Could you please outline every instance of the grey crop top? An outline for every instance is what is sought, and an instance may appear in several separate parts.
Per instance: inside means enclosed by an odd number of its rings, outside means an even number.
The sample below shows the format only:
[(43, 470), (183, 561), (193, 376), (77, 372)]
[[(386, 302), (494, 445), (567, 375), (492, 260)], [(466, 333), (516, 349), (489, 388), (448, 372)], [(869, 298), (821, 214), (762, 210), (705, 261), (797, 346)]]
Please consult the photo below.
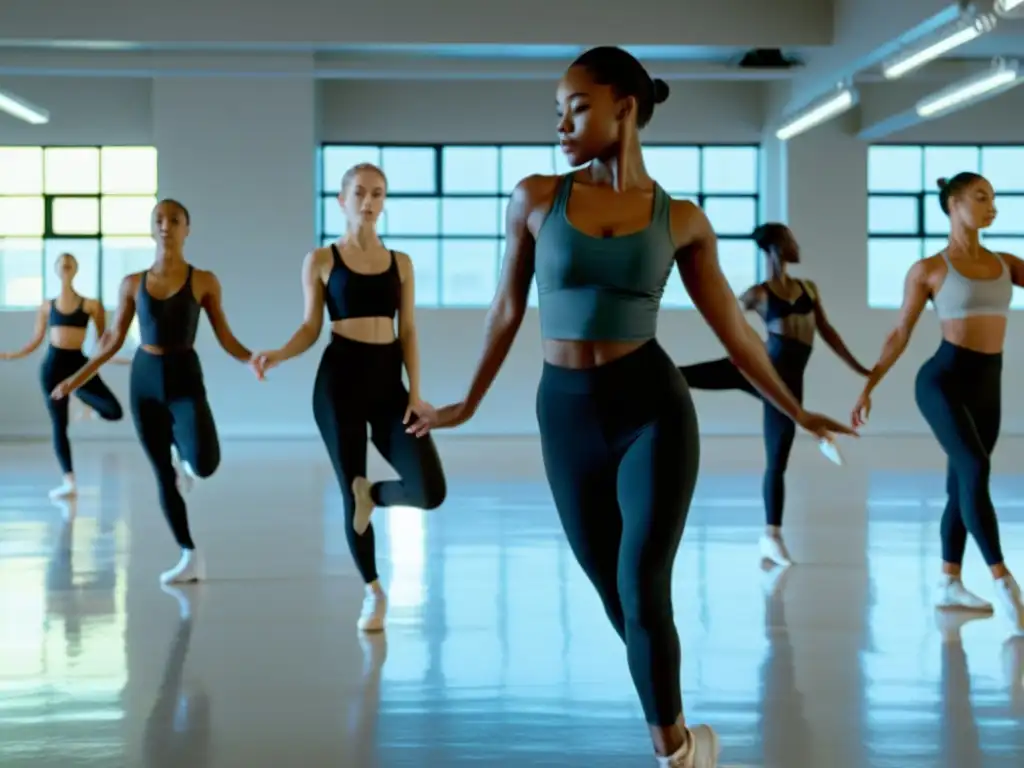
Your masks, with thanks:
[(567, 205), (574, 182), (571, 173), (560, 179), (552, 207), (538, 234), (535, 249), (535, 264), (542, 338), (548, 339), (575, 340), (648, 340), (656, 336), (658, 312), (664, 288), (674, 263), (675, 251), (670, 228), (670, 197), (655, 184), (652, 221), (644, 230), (622, 236), (602, 238), (588, 235), (575, 228), (567, 218)]
[(1012, 299), (1013, 286), (1008, 266), (1002, 256), (996, 255), (1003, 269), (998, 277), (990, 279), (974, 279), (966, 277), (954, 268), (946, 252), (942, 251), (942, 256), (947, 265), (947, 274), (940, 289), (933, 298), (933, 304), (940, 320), (949, 320), (988, 315), (1007, 316)]

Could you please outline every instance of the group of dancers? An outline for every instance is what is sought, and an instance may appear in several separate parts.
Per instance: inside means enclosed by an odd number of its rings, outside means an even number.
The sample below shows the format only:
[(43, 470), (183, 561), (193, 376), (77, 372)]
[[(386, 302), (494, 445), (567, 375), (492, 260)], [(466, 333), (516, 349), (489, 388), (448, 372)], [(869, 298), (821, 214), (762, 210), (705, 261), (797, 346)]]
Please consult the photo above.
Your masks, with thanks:
[[(719, 738), (708, 725), (686, 725), (681, 697), (680, 650), (671, 601), (671, 575), (697, 478), (699, 450), (697, 417), (688, 388), (743, 390), (764, 400), (766, 530), (760, 545), (763, 556), (783, 566), (791, 563), (781, 532), (786, 468), (797, 424), (829, 445), (836, 435), (853, 435), (867, 420), (873, 391), (904, 349), (925, 303), (934, 301), (945, 341), (917, 377), (916, 400), (949, 459), (939, 608), (992, 612), (993, 606), (965, 589), (959, 573), (969, 532), (989, 564), (1002, 607), (1017, 630), (1024, 632), (1022, 592), (1004, 563), (989, 487), (990, 459), (999, 429), (1001, 358), (1013, 285), (1024, 285), (1024, 261), (982, 248), (977, 234), (995, 218), (994, 191), (986, 179), (966, 172), (940, 184), (940, 203), (952, 222), (948, 248), (911, 268), (899, 321), (874, 367), (860, 365), (828, 321), (817, 286), (786, 273), (801, 252), (793, 235), (782, 223), (759, 226), (754, 238), (771, 265), (769, 280), (746, 291), (738, 303), (718, 264), (715, 233), (699, 206), (670, 198), (644, 168), (639, 134), (669, 90), (619, 47), (598, 47), (583, 53), (565, 72), (557, 91), (560, 146), (576, 171), (562, 176), (532, 175), (517, 184), (507, 210), (507, 249), (498, 290), (487, 316), (484, 348), (463, 401), (436, 409), (423, 400), (414, 311), (414, 272), (408, 255), (388, 250), (375, 231), (388, 192), (384, 172), (372, 165), (356, 165), (345, 174), (339, 199), (348, 227), (337, 243), (311, 251), (301, 267), (306, 310), (297, 332), (279, 349), (255, 353), (235, 339), (222, 309), (220, 284), (214, 274), (188, 265), (183, 252), (191, 215), (177, 200), (162, 200), (151, 220), (158, 253), (151, 268), (123, 279), (113, 327), (104, 329), (102, 307), (73, 293), (73, 258), (61, 257), (61, 296), (41, 309), (39, 331), (21, 356), (39, 344), (48, 317), (51, 346), (42, 370), (66, 492), (74, 492), (74, 479), (67, 439), (67, 396), (74, 393), (106, 419), (121, 418), (121, 409), (96, 372), (116, 355), (137, 315), (141, 340), (132, 362), (130, 408), (139, 438), (156, 476), (160, 502), (183, 557), (160, 578), (167, 584), (203, 578), (182, 495), (195, 477), (209, 477), (220, 463), (218, 440), (194, 343), (200, 312), (205, 312), (223, 349), (263, 380), (268, 370), (307, 351), (319, 337), (325, 305), (333, 331), (314, 383), (313, 412), (343, 494), (349, 548), (368, 590), (359, 629), (383, 630), (387, 599), (378, 579), (371, 516), (376, 506), (409, 505), (432, 510), (446, 495), (445, 472), (429, 432), (465, 423), (474, 415), (506, 357), (526, 312), (530, 284), (537, 279), (544, 362), (536, 403), (543, 459), (553, 498), (569, 543), (621, 638), (660, 766), (715, 768)], [(679, 368), (655, 340), (661, 296), (675, 266), (694, 303), (728, 352), (728, 358)], [(802, 408), (803, 377), (816, 333), (866, 382), (848, 425)], [(372, 484), (366, 477), (367, 424), (370, 438), (401, 478)], [(92, 317), (100, 338), (91, 360), (81, 354), (84, 326)], [(743, 309), (758, 311), (768, 329), (767, 346), (744, 318)]]

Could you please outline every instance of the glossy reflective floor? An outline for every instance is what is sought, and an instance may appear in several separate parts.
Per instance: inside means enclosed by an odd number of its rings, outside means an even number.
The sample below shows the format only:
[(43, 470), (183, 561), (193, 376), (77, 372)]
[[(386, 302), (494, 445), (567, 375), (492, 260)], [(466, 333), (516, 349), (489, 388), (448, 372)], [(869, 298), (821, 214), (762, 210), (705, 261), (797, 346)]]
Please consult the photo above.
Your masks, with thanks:
[[(208, 557), (209, 582), (171, 594), (159, 589), (157, 574), (176, 560), (147, 467), (134, 443), (76, 443), (82, 496), (73, 510), (52, 505), (45, 493), (57, 480), (46, 446), (0, 446), (0, 766), (172, 766), (176, 768), (280, 768), (284, 766), (653, 766), (622, 650), (558, 528), (533, 441), (442, 443), (450, 480), (450, 499), (435, 513), (393, 508), (376, 518), (379, 557), (392, 605), (386, 639), (361, 641), (354, 628), (362, 593), (346, 548), (339, 498), (317, 443), (226, 443), (221, 471), (190, 496), (194, 534)], [(787, 536), (797, 565), (780, 578), (762, 573), (755, 547), (760, 525), (758, 441), (717, 439), (705, 442), (702, 477), (675, 573), (676, 611), (683, 648), (687, 717), (715, 725), (724, 740), (723, 765), (787, 768), (979, 767), (1024, 765), (1024, 647), (997, 617), (941, 628), (929, 603), (936, 572), (945, 464), (928, 440), (866, 439), (847, 449), (849, 465), (841, 470), (823, 461), (808, 441), (797, 444), (790, 473)], [(1024, 441), (1002, 441), (993, 482), (1008, 558), (1024, 574), (1024, 474), (1018, 474)], [(966, 565), (967, 584), (989, 598), (994, 590), (973, 547)]]

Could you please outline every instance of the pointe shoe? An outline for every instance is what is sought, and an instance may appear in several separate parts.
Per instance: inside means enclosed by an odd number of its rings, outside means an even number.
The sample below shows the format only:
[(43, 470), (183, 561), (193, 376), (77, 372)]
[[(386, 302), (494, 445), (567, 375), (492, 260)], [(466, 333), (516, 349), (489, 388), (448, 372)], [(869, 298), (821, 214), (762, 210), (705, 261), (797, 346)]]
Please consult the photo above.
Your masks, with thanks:
[(759, 547), (762, 560), (766, 560), (780, 566), (789, 566), (793, 564), (787, 548), (781, 536), (771, 536), (766, 534), (761, 537), (759, 543)]
[(677, 752), (670, 756), (657, 758), (659, 768), (717, 768), (720, 751), (720, 743), (717, 735), (711, 727), (706, 725), (698, 725), (687, 728), (688, 740)]
[(200, 556), (193, 550), (182, 550), (182, 556), (177, 565), (161, 574), (160, 581), (162, 585), (170, 585), (192, 583), (205, 579), (205, 566)]

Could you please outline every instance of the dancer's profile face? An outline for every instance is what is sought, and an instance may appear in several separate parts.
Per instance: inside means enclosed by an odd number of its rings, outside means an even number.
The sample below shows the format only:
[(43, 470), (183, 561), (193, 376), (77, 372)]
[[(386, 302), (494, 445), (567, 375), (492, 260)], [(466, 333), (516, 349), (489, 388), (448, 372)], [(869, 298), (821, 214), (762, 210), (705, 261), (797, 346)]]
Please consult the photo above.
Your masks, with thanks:
[(584, 67), (575, 66), (568, 69), (559, 84), (556, 92), (557, 128), (561, 148), (571, 166), (577, 167), (597, 158), (605, 157), (621, 141), (626, 123), (635, 111), (635, 99), (616, 99), (611, 86), (594, 83), (588, 71)]
[(791, 230), (787, 228), (780, 235), (776, 248), (779, 260), (783, 263), (794, 264), (800, 263), (800, 249), (797, 241)]
[(351, 228), (357, 229), (363, 226), (375, 226), (383, 210), (386, 196), (386, 181), (379, 173), (370, 169), (357, 171), (339, 196), (339, 200)]
[(78, 271), (78, 263), (74, 256), (68, 253), (59, 256), (55, 263), (55, 269), (58, 276), (63, 280), (70, 281), (75, 277)]
[(179, 246), (183, 244), (189, 233), (189, 225), (185, 213), (179, 206), (169, 202), (162, 202), (154, 208), (152, 219), (152, 237), (158, 242), (162, 243), (166, 246), (170, 245)]
[(993, 222), (997, 214), (994, 189), (987, 179), (979, 178), (965, 188), (949, 200), (950, 217), (969, 229), (980, 230), (988, 228)]

